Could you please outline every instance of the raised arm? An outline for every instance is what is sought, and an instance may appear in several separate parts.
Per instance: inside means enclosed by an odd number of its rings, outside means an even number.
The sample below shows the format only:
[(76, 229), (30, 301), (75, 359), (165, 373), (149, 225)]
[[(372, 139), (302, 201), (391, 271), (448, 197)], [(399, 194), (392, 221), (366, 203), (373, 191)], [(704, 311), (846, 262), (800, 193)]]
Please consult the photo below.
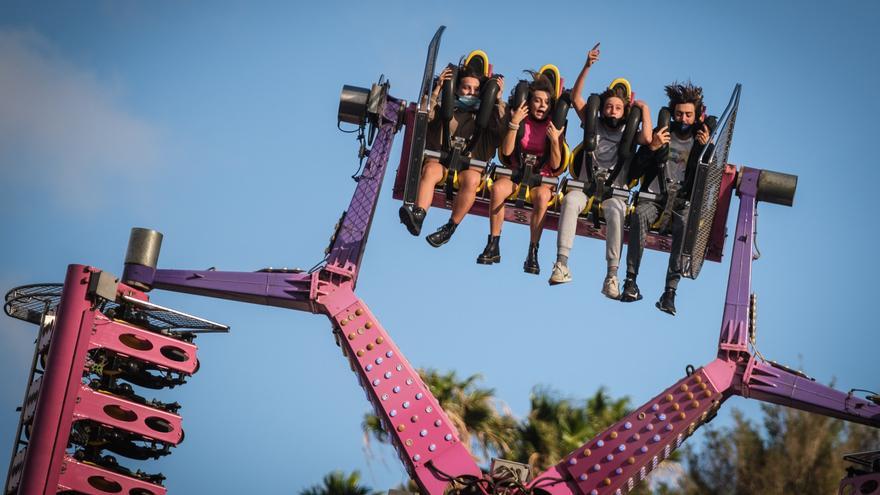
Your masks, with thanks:
[(600, 53), (599, 48), (598, 50), (599, 44), (598, 42), (589, 53), (584, 65), (575, 82), (572, 90), (573, 104), (576, 111), (583, 122), (584, 118), (583, 111), (586, 104), (586, 101), (583, 96), (584, 83), (591, 66), (598, 61)]

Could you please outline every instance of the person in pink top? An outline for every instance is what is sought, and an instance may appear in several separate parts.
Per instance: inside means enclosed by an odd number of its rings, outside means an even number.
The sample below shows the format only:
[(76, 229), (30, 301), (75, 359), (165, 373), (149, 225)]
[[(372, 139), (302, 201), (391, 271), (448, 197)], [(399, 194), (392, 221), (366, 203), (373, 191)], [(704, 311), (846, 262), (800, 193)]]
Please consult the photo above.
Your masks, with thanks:
[[(486, 246), (477, 259), (478, 264), (491, 264), (500, 262), (500, 236), (504, 220), (505, 200), (512, 194), (523, 175), (523, 164), (525, 160), (533, 160), (543, 164), (540, 170), (541, 176), (555, 176), (562, 172), (564, 128), (557, 129), (549, 117), (556, 100), (554, 86), (549, 78), (542, 74), (533, 74), (533, 80), (529, 85), (528, 99), (517, 108), (512, 108), (507, 127), (503, 132), (499, 154), (509, 158), (510, 166), (514, 173), (512, 178), (500, 177), (494, 182), (491, 192), (490, 232)], [(535, 274), (540, 272), (537, 256), (545, 216), (553, 191), (548, 185), (538, 184), (530, 189), (532, 212), (530, 223), (530, 244), (524, 267), (525, 272)], [(525, 128), (517, 144), (517, 137), (521, 126)]]

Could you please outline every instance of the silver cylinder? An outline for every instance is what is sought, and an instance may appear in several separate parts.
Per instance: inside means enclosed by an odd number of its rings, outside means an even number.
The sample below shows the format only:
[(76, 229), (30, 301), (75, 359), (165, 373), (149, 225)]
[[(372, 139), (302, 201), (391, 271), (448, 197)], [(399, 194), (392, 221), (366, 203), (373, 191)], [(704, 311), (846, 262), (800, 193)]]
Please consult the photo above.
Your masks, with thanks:
[(125, 258), (125, 264), (136, 264), (156, 269), (159, 255), (163, 236), (160, 232), (151, 229), (143, 228), (132, 228)]
[(798, 177), (794, 175), (766, 170), (761, 170), (758, 180), (756, 199), (759, 201), (788, 206), (792, 206), (796, 190)]
[(344, 85), (340, 97), (338, 112), (338, 122), (344, 122), (354, 124), (360, 126), (365, 122), (366, 118), (368, 100), (370, 95), (370, 90), (364, 88), (347, 85)]

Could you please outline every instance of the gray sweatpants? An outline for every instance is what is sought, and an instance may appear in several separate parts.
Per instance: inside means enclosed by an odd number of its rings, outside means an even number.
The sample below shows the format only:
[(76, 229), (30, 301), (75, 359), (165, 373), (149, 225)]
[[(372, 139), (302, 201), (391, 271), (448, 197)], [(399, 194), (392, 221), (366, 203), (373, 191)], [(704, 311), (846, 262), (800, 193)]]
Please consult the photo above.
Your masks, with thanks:
[[(630, 224), (630, 232), (627, 256), (627, 274), (638, 275), (639, 268), (647, 237), (649, 226), (658, 220), (663, 210), (663, 206), (654, 202), (643, 202), (637, 206)], [(685, 219), (689, 208), (683, 206), (672, 209), (671, 223), (672, 246), (666, 276), (666, 287), (676, 289), (681, 277), (681, 270), (679, 258), (675, 253), (679, 252), (683, 240)]]
[[(608, 267), (618, 267), (620, 262), (625, 214), (627, 205), (621, 198), (610, 198), (602, 202), (603, 213), (606, 221), (606, 259)], [(586, 206), (588, 199), (583, 191), (575, 190), (565, 194), (561, 206), (561, 212), (559, 221), (557, 241), (557, 255), (569, 256), (573, 244), (576, 231), (578, 216)]]

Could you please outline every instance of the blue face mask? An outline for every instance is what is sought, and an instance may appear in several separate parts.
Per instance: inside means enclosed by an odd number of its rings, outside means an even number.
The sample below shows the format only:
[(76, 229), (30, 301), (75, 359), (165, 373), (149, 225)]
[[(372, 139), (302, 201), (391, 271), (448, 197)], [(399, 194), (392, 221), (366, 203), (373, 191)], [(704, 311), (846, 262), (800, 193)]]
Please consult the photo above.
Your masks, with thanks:
[(693, 124), (684, 124), (677, 121), (673, 121), (671, 125), (671, 129), (675, 132), (681, 135), (686, 135), (692, 131)]
[(480, 105), (480, 98), (476, 96), (470, 95), (463, 96), (458, 96), (456, 102), (456, 109), (460, 110), (469, 111), (475, 111), (479, 109)]

